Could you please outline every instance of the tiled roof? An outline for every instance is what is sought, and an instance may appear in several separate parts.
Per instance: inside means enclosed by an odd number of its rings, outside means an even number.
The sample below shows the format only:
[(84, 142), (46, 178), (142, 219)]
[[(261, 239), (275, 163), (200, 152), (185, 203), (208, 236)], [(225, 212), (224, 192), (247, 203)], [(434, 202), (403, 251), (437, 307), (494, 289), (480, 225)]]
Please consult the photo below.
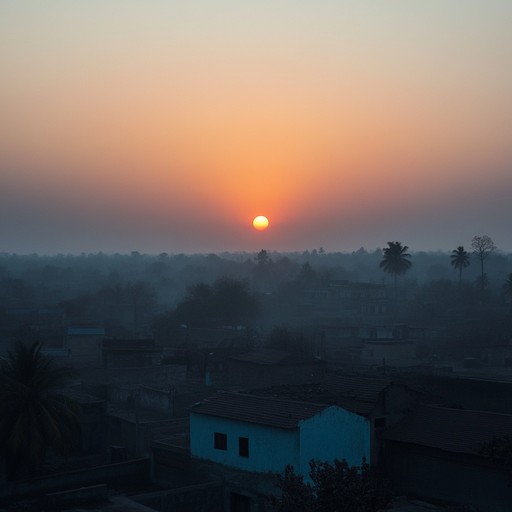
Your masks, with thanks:
[(290, 353), (285, 351), (267, 348), (264, 348), (252, 351), (247, 353), (234, 355), (228, 358), (235, 361), (246, 362), (263, 365), (288, 364), (293, 364), (314, 363), (319, 361), (311, 357), (306, 357), (302, 355)]
[(254, 391), (258, 394), (270, 395), (275, 397), (336, 405), (361, 415), (366, 416), (370, 414), (377, 402), (380, 392), (392, 382), (385, 377), (354, 374), (339, 375), (333, 374), (328, 376), (320, 382), (312, 384), (285, 385)]
[(499, 437), (512, 434), (512, 415), (493, 413), (488, 412), (445, 408), (433, 406), (424, 406), (419, 408), (397, 424), (387, 430), (383, 435), (385, 439), (431, 447), (450, 452), (476, 454), (480, 446), (494, 437)]
[(321, 412), (328, 406), (304, 402), (292, 401), (252, 395), (223, 392), (219, 392), (202, 401), (191, 409), (192, 413), (214, 416), (233, 420), (258, 424), (287, 429), (292, 429), (298, 426), (299, 421), (310, 418)]

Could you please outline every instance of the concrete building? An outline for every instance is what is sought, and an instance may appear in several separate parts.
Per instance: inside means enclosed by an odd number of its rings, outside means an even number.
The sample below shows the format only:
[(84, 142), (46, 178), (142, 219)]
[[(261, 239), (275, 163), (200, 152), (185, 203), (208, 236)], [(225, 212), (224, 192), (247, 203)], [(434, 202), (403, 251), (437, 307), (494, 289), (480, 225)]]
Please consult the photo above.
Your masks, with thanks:
[(325, 365), (323, 361), (310, 356), (267, 348), (261, 348), (247, 353), (234, 355), (227, 358), (226, 362), (228, 382), (232, 385), (239, 385), (248, 388), (266, 387), (292, 383), (314, 382), (323, 377), (325, 370)]
[(220, 392), (192, 407), (190, 418), (190, 452), (192, 457), (251, 472), (282, 472), (286, 465), (291, 464), (299, 474), (307, 476), (309, 472), (309, 462), (312, 458), (327, 461), (344, 458), (352, 465), (359, 465), (363, 458), (370, 461), (370, 423), (367, 418), (340, 407), (277, 399), (261, 396)]
[(71, 327), (66, 330), (65, 346), (69, 356), (73, 362), (100, 365), (100, 349), (101, 343), (105, 335), (105, 328), (77, 327)]
[(382, 437), (386, 440), (385, 457), (386, 474), (391, 480), (397, 493), (474, 506), (483, 511), (494, 512), (507, 512), (511, 510), (512, 496), (512, 488), (510, 484), (510, 469), (482, 455), (481, 450), (483, 444), (497, 438), (510, 435), (512, 431), (512, 415), (501, 414), (479, 411), (445, 408), (433, 406), (422, 406), (385, 432)]

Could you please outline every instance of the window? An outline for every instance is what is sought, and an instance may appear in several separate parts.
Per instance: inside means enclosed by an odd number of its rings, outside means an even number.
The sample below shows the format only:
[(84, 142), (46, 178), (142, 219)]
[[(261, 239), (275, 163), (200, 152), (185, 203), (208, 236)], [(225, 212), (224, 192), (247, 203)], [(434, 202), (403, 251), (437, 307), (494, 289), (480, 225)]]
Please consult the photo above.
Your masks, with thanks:
[(242, 457), (249, 457), (249, 439), (245, 437), (239, 437), (239, 455)]
[(223, 433), (214, 432), (214, 448), (220, 450), (227, 450), (227, 435)]

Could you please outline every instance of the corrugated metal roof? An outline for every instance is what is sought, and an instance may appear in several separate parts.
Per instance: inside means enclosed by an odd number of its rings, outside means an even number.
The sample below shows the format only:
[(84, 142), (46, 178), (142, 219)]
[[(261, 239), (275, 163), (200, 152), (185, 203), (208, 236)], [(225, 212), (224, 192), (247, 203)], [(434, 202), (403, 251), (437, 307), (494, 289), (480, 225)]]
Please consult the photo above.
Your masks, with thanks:
[(219, 392), (202, 401), (191, 409), (192, 413), (219, 417), (239, 421), (259, 424), (278, 428), (291, 429), (298, 427), (299, 421), (310, 418), (321, 412), (329, 406), (304, 402), (277, 399), (268, 397), (226, 392)]
[(431, 447), (450, 452), (476, 454), (480, 446), (494, 437), (499, 437), (512, 434), (512, 415), (494, 413), (479, 411), (446, 408), (434, 406), (422, 406), (413, 412), (396, 425), (388, 429), (383, 435), (385, 439)]

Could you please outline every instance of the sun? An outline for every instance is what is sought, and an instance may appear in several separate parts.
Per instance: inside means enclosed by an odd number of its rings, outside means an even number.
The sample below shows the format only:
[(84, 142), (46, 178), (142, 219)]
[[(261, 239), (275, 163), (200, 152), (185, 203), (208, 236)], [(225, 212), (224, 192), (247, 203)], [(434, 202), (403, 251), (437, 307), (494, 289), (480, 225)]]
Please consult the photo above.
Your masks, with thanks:
[(269, 221), (267, 217), (263, 216), (259, 216), (255, 217), (252, 223), (253, 227), (258, 231), (262, 231), (267, 229), (269, 225)]

